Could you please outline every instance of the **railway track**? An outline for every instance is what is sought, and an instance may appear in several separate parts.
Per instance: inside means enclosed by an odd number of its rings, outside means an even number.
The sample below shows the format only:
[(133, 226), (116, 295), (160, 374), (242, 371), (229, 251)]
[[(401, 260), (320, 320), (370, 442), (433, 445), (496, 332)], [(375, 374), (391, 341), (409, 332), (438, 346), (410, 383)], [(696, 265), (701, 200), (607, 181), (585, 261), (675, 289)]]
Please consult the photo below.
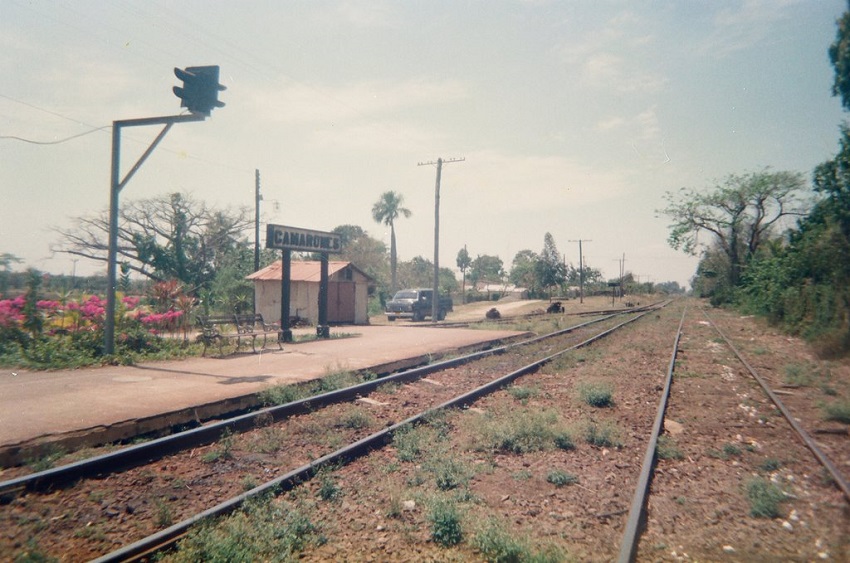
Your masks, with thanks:
[[(620, 321), (610, 315), (520, 343), (443, 362), (239, 417), (50, 470), (0, 483), (0, 492), (14, 509), (6, 514), (6, 529), (15, 530), (15, 522), (28, 522), (37, 513), (51, 513), (50, 522), (58, 522), (57, 545), (68, 532), (63, 525), (78, 526), (84, 519), (83, 540), (90, 532), (97, 542), (85, 541), (81, 551), (71, 559), (87, 559), (98, 553), (97, 543), (125, 543), (124, 520), (138, 528), (138, 522), (146, 518), (150, 528), (170, 528), (164, 535), (170, 537), (183, 532), (164, 525), (188, 515), (189, 524), (196, 519), (192, 512), (200, 504), (211, 505), (210, 497), (220, 500), (222, 491), (239, 492), (240, 485), (233, 475), (238, 474), (245, 489), (248, 483), (267, 482), (248, 495), (236, 495), (213, 510), (215, 514), (227, 512), (249, 497), (291, 481), (303, 479), (324, 463), (349, 457), (367, 445), (353, 445), (326, 459), (321, 445), (311, 444), (322, 424), (341, 439), (358, 441), (371, 433), (369, 417), (358, 414), (359, 407), (334, 404), (398, 385), (420, 380), (430, 373), (476, 362), (495, 361), (504, 366), (522, 363), (516, 350), (531, 348), (546, 349), (556, 340), (581, 341), (599, 324), (608, 325), (603, 334)], [(297, 467), (289, 473), (282, 471), (279, 460), (263, 459), (246, 476), (245, 462), (233, 461), (232, 446), (237, 440), (250, 457), (271, 458), (282, 450), (289, 454), (283, 469)], [(381, 426), (422, 415), (421, 410), (430, 406), (416, 401), (382, 417)], [(169, 487), (151, 491), (155, 475), (168, 470), (169, 465), (180, 466), (181, 477), (168, 473)], [(468, 379), (458, 385), (472, 388), (489, 379), (483, 372), (470, 369)], [(201, 483), (204, 488), (218, 488), (215, 494), (196, 494), (190, 483)], [(366, 441), (369, 447), (386, 440), (392, 432), (381, 432)], [(106, 509), (98, 500), (123, 494), (125, 498)], [(423, 401), (433, 403), (442, 396), (452, 396), (454, 390), (441, 393), (429, 392)], [(179, 497), (189, 497), (186, 508), (174, 509), (170, 505), (179, 504)], [(106, 560), (122, 560), (128, 557), (127, 551), (120, 551)], [(50, 541), (45, 534), (39, 534), (42, 546)], [(142, 541), (156, 544), (162, 542), (161, 534), (155, 539)], [(205, 453), (195, 456), (197, 448), (205, 448)], [(97, 512), (104, 512), (107, 516), (105, 523)], [(631, 322), (638, 317), (631, 315), (625, 322)], [(284, 477), (271, 479), (276, 474), (282, 472)], [(205, 480), (227, 483), (217, 485)], [(149, 489), (138, 495), (139, 488)], [(101, 507), (91, 507), (92, 500)]]
[[(767, 422), (741, 406), (741, 393), (754, 403), (755, 383), (730, 378), (730, 359), (722, 356), (711, 323), (677, 305), (630, 316), (624, 323), (607, 316), (596, 334), (626, 333), (596, 342), (588, 322), (561, 334), (481, 354), (473, 362), (449, 360), (393, 381), (381, 381), (329, 398), (330, 407), (318, 408), (325, 399), (313, 398), (293, 410), (267, 413), (207, 431), (210, 437), (225, 437), (176, 456), (213, 458), (191, 472), (174, 456), (109, 477), (89, 478), (67, 489), (82, 504), (73, 518), (78, 524), (85, 509), (110, 513), (142, 501), (106, 501), (115, 480), (146, 489), (147, 502), (108, 518), (140, 522), (131, 516), (144, 514), (156, 533), (109, 550), (109, 539), (96, 538), (103, 561), (139, 560), (189, 534), (186, 545), (198, 547), (188, 530), (199, 521), (243, 510), (258, 498), (291, 514), (306, 514), (323, 528), (311, 541), (309, 531), (297, 546), (301, 559), (318, 561), (345, 558), (355, 553), (378, 560), (415, 560), (463, 555), (493, 559), (493, 549), (513, 549), (588, 560), (637, 560), (738, 559), (846, 557), (848, 519), (839, 468), (831, 478), (839, 487), (818, 480), (805, 440), (789, 445), (790, 428), (771, 415)], [(784, 520), (748, 518), (741, 486), (728, 487), (760, 472), (778, 480), (795, 507)], [(455, 506), (466, 522), (457, 544), (436, 539), (435, 507)], [(201, 488), (217, 488), (224, 501), (203, 510), (166, 513), (166, 508)], [(67, 476), (50, 485), (39, 479), (12, 487), (33, 511), (49, 511), (54, 499), (39, 506), (35, 499), (67, 482)], [(686, 428), (679, 434), (668, 425), (666, 435), (682, 455), (669, 457), (670, 442), (658, 443), (665, 417)], [(804, 511), (799, 489), (806, 471), (806, 494), (817, 499), (817, 520)], [(609, 404), (593, 407), (584, 395), (607, 389), (614, 392)], [(775, 447), (784, 452), (773, 473), (759, 469)], [(507, 439), (499, 435), (512, 419), (526, 434)], [(549, 443), (534, 446), (534, 433), (547, 434)], [(763, 539), (778, 531), (786, 536), (771, 543)], [(88, 559), (99, 553), (93, 550), (68, 560)], [(707, 509), (718, 495), (723, 500), (713, 512)], [(709, 396), (685, 387), (710, 388)], [(754, 547), (745, 544), (751, 537), (762, 538)], [(284, 449), (287, 466), (275, 455)], [(227, 478), (213, 479), (225, 467)], [(534, 347), (531, 363), (524, 351)], [(339, 402), (360, 396), (356, 404)], [(295, 547), (277, 546), (278, 553)]]

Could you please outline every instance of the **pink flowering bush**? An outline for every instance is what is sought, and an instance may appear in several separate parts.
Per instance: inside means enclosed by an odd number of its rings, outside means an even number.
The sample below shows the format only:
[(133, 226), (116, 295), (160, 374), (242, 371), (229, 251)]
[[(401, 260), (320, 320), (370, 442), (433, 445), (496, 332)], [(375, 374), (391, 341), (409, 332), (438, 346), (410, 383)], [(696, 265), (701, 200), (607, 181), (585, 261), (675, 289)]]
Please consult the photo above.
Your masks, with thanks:
[[(37, 368), (52, 367), (72, 367), (97, 363), (102, 356), (106, 301), (98, 295), (84, 295), (72, 300), (65, 294), (56, 300), (31, 300), (28, 304), (26, 295), (0, 300), (0, 365), (19, 365)], [(132, 362), (131, 355), (158, 353), (167, 348), (173, 348), (177, 341), (159, 338), (161, 334), (185, 329), (185, 311), (175, 308), (175, 302), (164, 312), (152, 312), (142, 305), (144, 298), (136, 296), (123, 296), (116, 304), (116, 354), (121, 362)]]

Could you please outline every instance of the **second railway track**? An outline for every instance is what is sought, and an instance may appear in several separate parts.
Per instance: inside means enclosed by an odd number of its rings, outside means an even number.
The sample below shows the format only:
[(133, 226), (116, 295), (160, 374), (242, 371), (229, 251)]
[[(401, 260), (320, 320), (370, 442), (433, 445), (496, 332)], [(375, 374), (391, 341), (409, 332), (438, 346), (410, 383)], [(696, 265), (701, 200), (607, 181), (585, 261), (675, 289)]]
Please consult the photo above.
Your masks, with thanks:
[[(446, 365), (411, 384), (384, 383), (362, 400), (294, 415), (281, 422), (253, 420), (254, 431), (226, 435), (218, 442), (101, 479), (84, 480), (58, 494), (23, 493), (11, 502), (5, 524), (24, 522), (21, 528), (9, 527), (7, 549), (37, 531), (35, 549), (50, 549), (45, 530), (54, 534), (68, 560), (83, 560), (108, 551), (105, 561), (138, 558), (143, 551), (185, 533), (176, 522), (245, 490), (292, 491), (242, 505), (239, 498), (222, 512), (238, 513), (189, 533), (176, 560), (207, 560), (237, 547), (239, 556), (257, 560), (292, 553), (305, 560), (508, 560), (614, 560), (620, 552), (620, 560), (842, 560), (847, 557), (848, 504), (805, 447), (760, 397), (752, 379), (740, 373), (711, 325), (694, 310), (683, 315), (683, 302), (677, 302), (584, 349), (558, 353), (585, 339), (584, 333), (536, 343), (532, 357), (549, 359), (539, 369), (527, 367), (529, 354), (516, 348), (468, 364)], [(640, 501), (635, 545), (627, 548), (624, 534), (635, 515), (635, 495), (667, 373), (674, 373), (660, 459), (651, 466), (649, 501)], [(776, 517), (755, 517), (748, 501), (748, 484), (758, 478), (783, 494)], [(829, 432), (828, 454), (840, 468), (848, 465), (846, 443), (838, 432)], [(135, 535), (159, 528), (158, 540), (120, 549)], [(405, 424), (437, 405), (458, 406), (440, 415), (428, 415), (422, 425)], [(684, 331), (675, 365), (669, 352), (681, 318)], [(832, 380), (833, 395), (850, 394), (850, 377)], [(340, 459), (325, 457), (328, 452), (358, 440)], [(504, 377), (484, 393), (483, 383)]]

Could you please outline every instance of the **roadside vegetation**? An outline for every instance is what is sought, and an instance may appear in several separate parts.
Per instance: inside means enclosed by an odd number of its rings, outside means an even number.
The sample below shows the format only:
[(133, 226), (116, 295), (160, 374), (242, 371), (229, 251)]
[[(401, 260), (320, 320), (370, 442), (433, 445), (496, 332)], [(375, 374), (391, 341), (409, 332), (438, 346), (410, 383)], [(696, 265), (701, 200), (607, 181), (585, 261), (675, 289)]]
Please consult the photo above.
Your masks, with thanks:
[[(820, 164), (811, 173), (811, 190), (802, 173), (767, 169), (747, 174), (731, 174), (713, 186), (698, 190), (686, 188), (667, 194), (667, 207), (659, 211), (672, 220), (668, 239), (671, 246), (692, 254), (701, 253), (701, 260), (693, 284), (696, 295), (709, 298), (715, 306), (732, 305), (746, 313), (759, 315), (791, 334), (806, 338), (822, 357), (843, 356), (850, 350), (850, 219), (850, 125), (840, 126), (839, 150), (835, 157)], [(844, 109), (850, 111), (850, 10), (838, 22), (836, 39), (829, 49), (829, 58), (836, 71), (832, 93), (840, 98)], [(709, 234), (711, 243), (707, 245), (697, 237), (701, 232)]]

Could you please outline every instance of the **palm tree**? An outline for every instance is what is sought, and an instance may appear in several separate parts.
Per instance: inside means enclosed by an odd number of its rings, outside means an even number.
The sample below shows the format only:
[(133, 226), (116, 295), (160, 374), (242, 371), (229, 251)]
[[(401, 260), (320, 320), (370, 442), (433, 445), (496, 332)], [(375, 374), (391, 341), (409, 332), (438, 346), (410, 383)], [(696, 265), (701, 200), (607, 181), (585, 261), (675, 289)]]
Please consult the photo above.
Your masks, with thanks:
[(396, 240), (394, 228), (394, 222), (398, 217), (402, 215), (406, 218), (410, 217), (412, 213), (409, 209), (403, 207), (403, 196), (393, 191), (387, 191), (382, 194), (378, 202), (375, 203), (372, 209), (372, 216), (376, 222), (381, 223), (390, 227), (391, 235), (390, 251), (391, 271), (391, 292), (395, 294), (397, 280), (396, 276), (397, 270), (397, 261)]

